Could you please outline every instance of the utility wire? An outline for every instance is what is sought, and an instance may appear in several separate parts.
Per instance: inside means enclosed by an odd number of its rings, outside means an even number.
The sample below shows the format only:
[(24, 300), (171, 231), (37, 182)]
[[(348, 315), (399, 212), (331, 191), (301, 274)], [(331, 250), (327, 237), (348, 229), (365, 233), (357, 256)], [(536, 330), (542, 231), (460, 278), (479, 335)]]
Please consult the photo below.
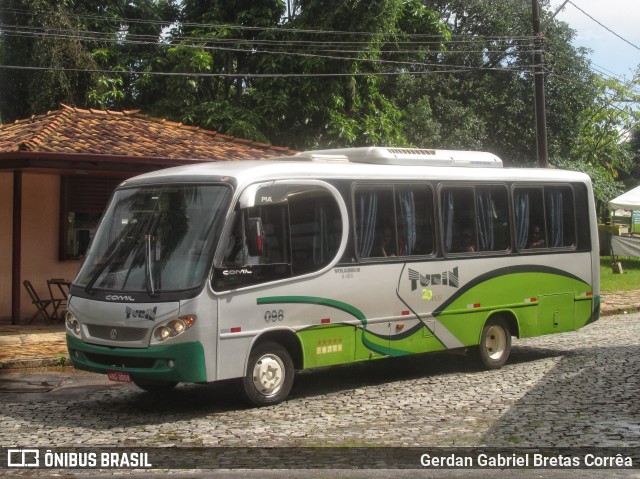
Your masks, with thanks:
[[(113, 24), (117, 23), (119, 28), (126, 27), (130, 24), (150, 24), (165, 28), (165, 25), (170, 25), (208, 28), (222, 30), (257, 31), (261, 30), (270, 32), (294, 34), (309, 33), (327, 35), (348, 35), (382, 37), (392, 37), (396, 36), (412, 39), (410, 43), (414, 43), (418, 39), (432, 39), (421, 43), (441, 44), (439, 43), (475, 42), (483, 39), (488, 41), (510, 39), (525, 39), (531, 41), (535, 40), (533, 36), (497, 36), (453, 35), (451, 40), (444, 41), (442, 35), (434, 34), (411, 33), (401, 32), (394, 34), (379, 32), (302, 29), (282, 27), (258, 27), (230, 24), (220, 24), (185, 22), (177, 20), (155, 20), (120, 18), (92, 15), (67, 14), (67, 18), (76, 18), (88, 20), (99, 20)], [(0, 8), (0, 12), (10, 12), (33, 16), (39, 15), (28, 10)], [(392, 38), (389, 42), (396, 43)], [(463, 40), (453, 40), (457, 37)]]
[[(286, 78), (293, 77), (312, 78), (333, 77), (388, 76), (468, 73), (480, 70), (495, 71), (513, 71), (522, 72), (533, 68), (532, 66), (515, 68), (483, 67), (458, 67), (450, 65), (431, 65), (441, 68), (434, 70), (405, 70), (390, 72), (346, 72), (324, 73), (224, 73), (180, 72), (134, 71), (128, 71), (82, 68), (46, 67), (11, 65), (0, 65), (0, 69), (16, 70), (55, 71), (110, 74), (142, 76), (146, 75), (180, 77), (191, 77), (210, 78), (219, 77), (242, 78)], [(415, 66), (424, 66), (419, 63)]]
[[(225, 43), (238, 43), (254, 45), (319, 46), (369, 46), (373, 44), (369, 41), (318, 41), (285, 39), (287, 40), (233, 38), (203, 37), (176, 35), (159, 36), (129, 33), (126, 29), (112, 32), (104, 32), (85, 30), (54, 28), (39, 26), (31, 26), (7, 24), (0, 24), (0, 30), (8, 34), (18, 32), (26, 36), (31, 34), (34, 38), (40, 35), (56, 35), (73, 39), (83, 35), (96, 41), (111, 41), (115, 36), (121, 43), (126, 43), (128, 38), (138, 38), (161, 43), (167, 43), (186, 40), (192, 42)], [(470, 44), (475, 45), (483, 42), (489, 47), (498, 48), (506, 46), (529, 46), (533, 45), (535, 38), (531, 36), (513, 37), (489, 37), (468, 35), (468, 37), (459, 36), (457, 40), (439, 41), (403, 41), (391, 39), (380, 43), (392, 45), (432, 46), (443, 47), (450, 45)]]
[[(65, 16), (69, 18), (75, 18), (87, 20), (96, 20), (122, 24), (143, 24), (161, 26), (176, 24), (178, 26), (233, 30), (250, 31), (280, 32), (291, 33), (344, 35), (366, 36), (369, 35), (379, 36), (388, 34), (379, 32), (353, 31), (328, 30), (316, 29), (302, 29), (283, 27), (261, 27), (231, 24), (220, 24), (189, 22), (183, 22), (176, 19), (170, 20), (156, 20), (121, 18), (115, 18), (106, 16), (94, 15), (84, 15), (68, 13)], [(440, 38), (443, 36), (437, 34), (403, 33), (402, 35), (413, 38)], [(0, 12), (8, 12), (34, 16), (40, 14), (28, 10), (0, 8)]]
[[(209, 45), (208, 39), (201, 39), (207, 43), (206, 45), (183, 42), (177, 45), (184, 47), (215, 51), (229, 51), (237, 53), (258, 54), (267, 54), (309, 57), (334, 60), (369, 62), (382, 64), (413, 65), (421, 62), (389, 60), (365, 57), (373, 52), (369, 50), (328, 50), (316, 49), (314, 53), (294, 47), (289, 50), (274, 50), (260, 49), (255, 46), (248, 48), (235, 48), (231, 46), (225, 46)], [(133, 45), (170, 46), (176, 46), (176, 44), (160, 42), (154, 36), (138, 35), (128, 35), (121, 37), (111, 34), (105, 34), (101, 32), (84, 31), (37, 29), (17, 30), (18, 26), (12, 25), (0, 25), (0, 29), (4, 29), (4, 34), (32, 38), (51, 38), (81, 41), (92, 41)], [(444, 56), (467, 54), (480, 54), (484, 55), (497, 54), (506, 57), (517, 56), (533, 52), (524, 48), (534, 48), (529, 44), (517, 44), (515, 45), (504, 45), (476, 50), (390, 50), (383, 49), (374, 52), (387, 55), (402, 54), (426, 55), (433, 54)], [(321, 55), (327, 53), (357, 54), (362, 55), (358, 57), (329, 55)], [(188, 37), (183, 37), (187, 40), (194, 41)], [(7, 30), (10, 26), (14, 30)], [(429, 66), (441, 66), (439, 64)], [(244, 41), (239, 44), (248, 43)]]
[(578, 10), (590, 19), (611, 33), (617, 37), (630, 45), (640, 51), (640, 47), (631, 42), (615, 32), (606, 26), (589, 14), (579, 7), (573, 2), (569, 0), (569, 2), (572, 6)]

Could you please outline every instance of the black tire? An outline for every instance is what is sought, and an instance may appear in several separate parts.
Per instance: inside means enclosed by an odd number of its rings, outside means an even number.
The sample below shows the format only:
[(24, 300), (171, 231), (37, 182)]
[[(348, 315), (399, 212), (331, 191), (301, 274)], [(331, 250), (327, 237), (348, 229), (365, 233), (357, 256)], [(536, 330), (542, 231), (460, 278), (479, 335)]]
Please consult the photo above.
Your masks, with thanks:
[(488, 320), (483, 329), (477, 351), (477, 358), (484, 369), (498, 369), (502, 367), (508, 359), (511, 348), (511, 335), (509, 327), (506, 321), (500, 318), (496, 318)]
[(147, 380), (133, 379), (134, 384), (141, 389), (151, 393), (157, 394), (166, 393), (172, 391), (176, 387), (178, 383), (176, 382)]
[(266, 342), (255, 347), (251, 353), (247, 367), (246, 375), (243, 379), (243, 391), (246, 398), (250, 403), (256, 406), (263, 406), (276, 404), (281, 402), (287, 398), (291, 390), (294, 379), (294, 368), (292, 359), (288, 351), (278, 343)]

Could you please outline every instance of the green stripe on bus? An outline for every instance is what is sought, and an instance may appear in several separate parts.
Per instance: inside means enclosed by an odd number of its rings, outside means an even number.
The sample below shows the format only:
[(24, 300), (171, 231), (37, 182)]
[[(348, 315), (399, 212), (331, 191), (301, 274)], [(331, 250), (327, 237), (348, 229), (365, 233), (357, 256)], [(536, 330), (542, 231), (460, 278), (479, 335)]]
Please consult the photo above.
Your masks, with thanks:
[(357, 308), (347, 303), (327, 298), (308, 296), (274, 296), (270, 297), (257, 298), (257, 305), (282, 303), (297, 304), (312, 304), (330, 307), (343, 311), (353, 316), (361, 322), (363, 326), (362, 335), (362, 343), (369, 349), (377, 353), (387, 355), (398, 356), (412, 354), (411, 352), (393, 348), (386, 344), (378, 344), (376, 340), (388, 341), (386, 339), (378, 337), (370, 333), (372, 338), (367, 337), (367, 333), (366, 329), (367, 321), (366, 316)]

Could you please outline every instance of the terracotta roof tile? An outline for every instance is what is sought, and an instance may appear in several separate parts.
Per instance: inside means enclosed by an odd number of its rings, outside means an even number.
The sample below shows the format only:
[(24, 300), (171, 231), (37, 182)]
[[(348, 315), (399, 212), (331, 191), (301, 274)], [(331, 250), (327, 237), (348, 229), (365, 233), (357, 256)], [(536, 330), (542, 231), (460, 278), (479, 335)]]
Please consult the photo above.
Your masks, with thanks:
[(99, 110), (85, 110), (63, 105), (61, 109), (8, 124), (0, 124), (0, 154), (21, 151), (91, 154), (130, 157), (147, 157), (186, 159), (209, 159), (215, 161), (264, 158), (296, 153), (290, 149), (238, 138), (142, 114), (137, 110), (121, 111)]

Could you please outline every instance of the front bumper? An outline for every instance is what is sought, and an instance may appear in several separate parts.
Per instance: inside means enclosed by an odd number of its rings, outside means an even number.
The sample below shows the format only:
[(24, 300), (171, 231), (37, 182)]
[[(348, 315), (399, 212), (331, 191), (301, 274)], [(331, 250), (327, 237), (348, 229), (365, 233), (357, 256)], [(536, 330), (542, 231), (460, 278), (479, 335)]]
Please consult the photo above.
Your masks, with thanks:
[(128, 371), (134, 379), (153, 381), (198, 383), (206, 381), (206, 371), (204, 353), (201, 343), (197, 341), (170, 345), (158, 345), (145, 348), (132, 348), (110, 347), (85, 343), (79, 339), (67, 334), (66, 339), (70, 357), (75, 368), (83, 370), (105, 374), (109, 371)]

